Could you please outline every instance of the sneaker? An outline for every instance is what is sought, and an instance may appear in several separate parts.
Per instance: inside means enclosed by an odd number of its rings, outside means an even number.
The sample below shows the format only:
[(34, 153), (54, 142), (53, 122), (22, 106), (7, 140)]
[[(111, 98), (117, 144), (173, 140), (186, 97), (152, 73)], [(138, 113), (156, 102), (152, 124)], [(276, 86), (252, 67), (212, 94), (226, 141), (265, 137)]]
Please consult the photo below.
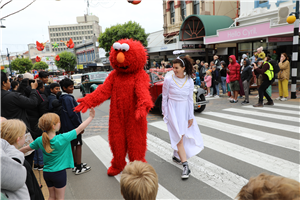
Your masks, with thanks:
[(232, 101), (234, 99), (230, 97), (230, 98), (227, 99), (230, 101)]
[(210, 97), (212, 95), (208, 94), (204, 97)]
[(282, 98), (279, 100), (283, 101), (287, 101), (289, 99), (286, 98)]
[(92, 167), (88, 166), (83, 167), (82, 165), (81, 169), (76, 169), (75, 175), (79, 175), (89, 171), (92, 169), (90, 168)]
[(220, 98), (219, 95), (215, 95), (214, 97), (216, 98)]
[(38, 165), (38, 170), (41, 171), (43, 170), (44, 165)]
[(248, 104), (249, 104), (249, 101), (244, 100), (241, 104), (243, 105)]
[(274, 100), (282, 100), (282, 97), (278, 97)]
[(172, 158), (173, 162), (178, 163), (176, 164), (182, 165), (182, 164), (181, 160), (174, 156)]
[(273, 101), (269, 102), (269, 101), (263, 104), (266, 105), (274, 105), (274, 102)]
[(33, 169), (36, 170), (38, 170), (39, 165), (35, 164), (34, 165)]
[(181, 177), (182, 179), (186, 179), (190, 177), (189, 176), (191, 172), (191, 171), (188, 166), (189, 165), (185, 165), (184, 167), (183, 165), (183, 171)]
[[(73, 169), (72, 167), (72, 172), (76, 172), (76, 168), (77, 170), (76, 165)], [(82, 163), (82, 166), (85, 167), (87, 166), (87, 163)]]
[(229, 102), (231, 103), (237, 103), (238, 101), (239, 100), (234, 100), (234, 99)]
[(256, 96), (255, 97), (255, 98), (259, 98), (259, 95), (258, 95)]
[(253, 107), (263, 107), (265, 106), (261, 103), (256, 103), (258, 104), (253, 105)]

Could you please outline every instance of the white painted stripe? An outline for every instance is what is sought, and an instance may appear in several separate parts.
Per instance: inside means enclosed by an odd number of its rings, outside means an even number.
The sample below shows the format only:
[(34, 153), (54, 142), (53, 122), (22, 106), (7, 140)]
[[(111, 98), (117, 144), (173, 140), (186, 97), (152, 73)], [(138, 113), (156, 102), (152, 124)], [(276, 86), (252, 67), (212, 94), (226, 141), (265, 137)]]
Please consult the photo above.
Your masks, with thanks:
[[(249, 106), (243, 106), (243, 108), (254, 109), (260, 110), (264, 110), (266, 112), (274, 112), (281, 113), (286, 115), (291, 114), (300, 116), (298, 115), (300, 115), (300, 111), (294, 111), (282, 109), (273, 108), (272, 106), (258, 107), (254, 107), (251, 105)], [(276, 102), (275, 103), (276, 105)]]
[[(110, 150), (110, 148), (107, 141), (105, 141), (102, 137), (98, 135), (99, 136), (95, 136), (83, 139), (86, 144), (88, 145), (91, 150), (106, 167), (107, 168), (109, 168), (111, 164), (110, 162), (112, 158), (112, 154)], [(171, 193), (169, 191), (159, 184), (158, 192), (157, 195), (157, 199), (179, 199)], [(120, 183), (120, 174), (114, 177), (117, 179)]]
[(300, 111), (300, 105), (295, 105), (280, 103), (276, 103), (275, 102), (274, 107), (283, 107), (288, 108), (299, 109)]
[[(226, 195), (232, 199), (236, 197), (241, 188), (248, 182), (248, 180), (227, 170), (220, 167), (197, 156), (194, 156), (188, 160), (189, 165), (191, 169), (191, 176), (203, 182)], [(148, 150), (152, 152), (172, 165), (182, 169), (182, 166), (174, 163), (171, 159), (173, 155), (173, 151), (170, 144), (148, 133)]]
[(298, 61), (298, 52), (293, 52), (292, 55), (292, 61)]
[(204, 115), (206, 115), (213, 116), (226, 119), (240, 122), (254, 125), (255, 126), (262, 126), (266, 127), (271, 128), (297, 133), (299, 134), (299, 126), (295, 126), (277, 123), (261, 120), (245, 117), (238, 116), (226, 114), (218, 112), (205, 112), (201, 114)]
[(225, 132), (231, 134), (236, 135), (254, 140), (281, 147), (292, 150), (299, 151), (300, 151), (299, 147), (300, 145), (299, 140), (272, 134), (265, 132), (252, 129), (239, 126), (232, 125), (227, 123), (219, 122), (201, 117), (196, 117), (196, 122), (197, 120), (198, 125), (203, 126), (217, 130)]
[(292, 77), (297, 77), (297, 68), (292, 68)]
[(299, 40), (299, 36), (293, 36), (293, 45), (297, 44), (295, 45), (297, 45)]
[(296, 84), (291, 84), (291, 92), (296, 92)]
[(222, 109), (225, 111), (237, 113), (242, 114), (253, 115), (262, 117), (275, 119), (287, 121), (296, 122), (300, 123), (300, 118), (298, 117), (292, 117), (284, 115), (272, 114), (261, 112), (260, 112), (256, 110), (252, 111), (252, 110), (239, 109), (233, 108), (229, 108), (227, 109)]
[[(277, 174), (282, 176), (294, 179), (298, 181), (300, 180), (299, 173), (300, 175), (300, 169), (299, 164), (294, 163), (286, 160), (263, 153), (241, 146), (225, 141), (221, 140), (217, 138), (202, 134), (204, 141), (205, 147), (212, 149), (226, 155), (237, 159), (250, 164), (261, 168)], [(167, 132), (167, 125), (162, 121), (157, 121), (159, 122), (148, 123), (153, 126), (161, 129)]]

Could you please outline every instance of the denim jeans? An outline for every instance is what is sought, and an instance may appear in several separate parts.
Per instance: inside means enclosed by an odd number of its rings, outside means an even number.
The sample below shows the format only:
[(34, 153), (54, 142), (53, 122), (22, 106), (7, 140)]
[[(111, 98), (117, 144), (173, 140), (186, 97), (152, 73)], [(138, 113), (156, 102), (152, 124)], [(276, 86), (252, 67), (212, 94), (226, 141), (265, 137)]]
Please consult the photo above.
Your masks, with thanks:
[(219, 95), (219, 89), (220, 83), (216, 84), (214, 85), (216, 86), (214, 86), (216, 90), (216, 95), (220, 96)]
[(223, 94), (226, 94), (226, 77), (221, 77), (221, 85), (223, 92)]
[(39, 150), (35, 150), (34, 155), (34, 163), (40, 165), (44, 165), (43, 162), (43, 153), (41, 149), (37, 149)]

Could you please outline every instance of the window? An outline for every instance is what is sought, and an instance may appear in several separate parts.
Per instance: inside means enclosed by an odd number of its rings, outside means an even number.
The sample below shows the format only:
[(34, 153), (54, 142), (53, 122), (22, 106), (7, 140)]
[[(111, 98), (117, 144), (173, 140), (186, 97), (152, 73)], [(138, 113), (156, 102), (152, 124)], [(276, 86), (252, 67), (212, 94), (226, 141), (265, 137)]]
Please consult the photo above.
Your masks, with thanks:
[(66, 27), (64, 27), (64, 30), (66, 30)]
[(92, 25), (90, 25), (90, 29), (92, 29)]
[(185, 1), (181, 1), (181, 17), (182, 21), (184, 21), (186, 16), (186, 2)]
[(69, 30), (69, 27), (67, 27), (67, 30)]
[(55, 28), (55, 31), (57, 31), (57, 28)]
[(174, 24), (175, 22), (175, 14), (174, 1), (172, 1), (171, 3), (170, 1), (170, 6), (171, 20), (171, 24)]
[(195, 0), (197, 1), (193, 1), (193, 13), (197, 15), (201, 14), (200, 13), (200, 4), (199, 0)]
[(263, 1), (259, 0), (255, 0), (254, 3), (254, 8), (263, 7), (267, 7), (268, 10), (270, 7), (269, 0), (261, 0)]
[(76, 25), (76, 30), (78, 30), (78, 27)]

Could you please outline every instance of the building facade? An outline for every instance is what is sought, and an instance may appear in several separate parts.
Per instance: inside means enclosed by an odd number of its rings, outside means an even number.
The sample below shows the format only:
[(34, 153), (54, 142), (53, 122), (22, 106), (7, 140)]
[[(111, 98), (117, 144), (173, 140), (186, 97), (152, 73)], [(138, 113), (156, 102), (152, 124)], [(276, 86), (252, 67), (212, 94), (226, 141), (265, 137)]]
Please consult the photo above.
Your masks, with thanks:
[[(220, 46), (235, 46), (234, 54), (236, 55), (238, 59), (241, 59), (242, 55), (248, 53), (250, 57), (258, 47), (263, 47), (265, 53), (271, 55), (273, 59), (279, 61), (281, 53), (286, 53), (291, 59), (292, 53), (292, 49), (294, 25), (286, 23), (286, 19), (290, 13), (295, 11), (295, 0), (279, 0), (269, 1), (271, 0), (249, 2), (251, 1), (242, 0), (240, 4), (241, 16), (235, 19), (233, 26), (218, 30), (217, 34), (205, 37), (203, 42), (207, 45), (214, 44), (217, 49)], [(298, 70), (298, 77), (300, 74)], [(300, 53), (300, 46), (299, 51)]]
[(164, 23), (163, 28), (164, 30), (165, 44), (176, 43), (176, 36), (179, 35), (180, 29), (182, 24), (188, 16), (193, 15), (210, 15), (227, 16), (231, 18), (231, 19), (235, 19), (239, 14), (239, 1), (226, 1), (228, 0), (222, 1), (223, 0), (215, 1), (202, 1), (198, 0), (192, 1), (173, 1), (167, 0), (169, 1), (163, 1), (163, 17)]
[(85, 15), (83, 16), (78, 16), (77, 19), (77, 24), (59, 25), (54, 25), (48, 26), (48, 31), (51, 44), (55, 43), (59, 44), (58, 48), (54, 48), (53, 51), (56, 52), (60, 52), (66, 50), (67, 50), (67, 48), (63, 42), (60, 41), (68, 41), (71, 37), (75, 45), (77, 45), (81, 44), (83, 39), (89, 40), (93, 38), (94, 36), (99, 37), (99, 35), (102, 31), (102, 27), (99, 24), (99, 19), (97, 16), (93, 15)]

